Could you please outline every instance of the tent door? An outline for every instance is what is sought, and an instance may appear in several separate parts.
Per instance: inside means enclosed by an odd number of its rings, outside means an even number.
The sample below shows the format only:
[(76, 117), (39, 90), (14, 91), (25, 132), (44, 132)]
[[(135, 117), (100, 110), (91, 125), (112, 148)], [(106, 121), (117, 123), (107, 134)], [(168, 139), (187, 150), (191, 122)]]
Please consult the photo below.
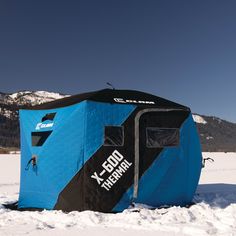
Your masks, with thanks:
[[(173, 144), (178, 140), (174, 138), (178, 136), (174, 133), (179, 131), (177, 129), (171, 128), (171, 124), (176, 122), (169, 121), (171, 120), (166, 117), (174, 117), (173, 114), (179, 111), (176, 109), (168, 109), (148, 108), (138, 112), (135, 118), (135, 145), (134, 178), (134, 184), (133, 199), (135, 200), (138, 195), (138, 185), (139, 179), (152, 163), (157, 156), (162, 151), (163, 147), (157, 145), (160, 139), (160, 143), (163, 138), (157, 133), (161, 130), (159, 128), (167, 129), (163, 132), (169, 132), (173, 136), (172, 139)], [(156, 140), (152, 140), (152, 136), (157, 137)], [(158, 131), (155, 133), (155, 129)], [(170, 129), (167, 128), (170, 127)]]

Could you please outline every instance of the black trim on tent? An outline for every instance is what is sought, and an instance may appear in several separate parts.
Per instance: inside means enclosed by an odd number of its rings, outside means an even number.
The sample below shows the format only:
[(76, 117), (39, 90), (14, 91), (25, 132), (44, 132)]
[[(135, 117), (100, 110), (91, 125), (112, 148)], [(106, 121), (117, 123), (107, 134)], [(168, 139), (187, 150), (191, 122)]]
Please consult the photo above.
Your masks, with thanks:
[(102, 90), (91, 92), (75, 95), (61, 99), (27, 108), (31, 110), (36, 110), (53, 109), (73, 105), (80, 102), (87, 100), (92, 101), (109, 103), (118, 104), (133, 104), (139, 106), (146, 107), (151, 106), (163, 108), (177, 108), (185, 110), (191, 110), (187, 107), (176, 103), (154, 95), (138, 91), (132, 90), (121, 90), (105, 89)]

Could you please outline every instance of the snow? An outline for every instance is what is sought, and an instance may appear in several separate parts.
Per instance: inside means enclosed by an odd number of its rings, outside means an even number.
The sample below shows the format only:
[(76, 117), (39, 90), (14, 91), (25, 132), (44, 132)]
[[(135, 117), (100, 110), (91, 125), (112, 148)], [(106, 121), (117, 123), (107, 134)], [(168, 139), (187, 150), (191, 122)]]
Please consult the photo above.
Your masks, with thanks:
[(11, 110), (5, 109), (1, 109), (0, 107), (0, 114), (6, 117), (7, 118), (11, 118), (13, 113)]
[(196, 114), (191, 115), (193, 116), (193, 120), (197, 123), (202, 124), (206, 124), (207, 123), (204, 119), (204, 118)]
[[(151, 235), (155, 236), (190, 235), (204, 236), (205, 235), (236, 235), (236, 153), (204, 153), (203, 156), (213, 158), (214, 162), (206, 162), (206, 166), (202, 171), (200, 182), (194, 200), (196, 204), (188, 208), (182, 207), (173, 207), (166, 209), (158, 209), (152, 210), (140, 205), (133, 209), (129, 209), (117, 214), (106, 214), (92, 211), (76, 212), (76, 211), (66, 214), (60, 211), (22, 212), (6, 210), (0, 205), (0, 235), (53, 235), (94, 235), (98, 236), (105, 235), (111, 235), (115, 236), (122, 235), (129, 236), (134, 234), (137, 236)], [(19, 170), (20, 162), (18, 153), (13, 155), (0, 155), (0, 204), (13, 201), (17, 200), (19, 189)]]
[(207, 136), (206, 138), (207, 140), (214, 139), (212, 136)]
[(12, 93), (14, 94), (9, 94), (9, 97), (13, 98), (11, 99), (16, 99), (20, 96), (24, 95), (25, 94), (30, 94), (33, 92), (29, 91), (19, 91), (21, 92)]
[(213, 120), (216, 120), (219, 124), (223, 121), (221, 119), (217, 117), (213, 117)]

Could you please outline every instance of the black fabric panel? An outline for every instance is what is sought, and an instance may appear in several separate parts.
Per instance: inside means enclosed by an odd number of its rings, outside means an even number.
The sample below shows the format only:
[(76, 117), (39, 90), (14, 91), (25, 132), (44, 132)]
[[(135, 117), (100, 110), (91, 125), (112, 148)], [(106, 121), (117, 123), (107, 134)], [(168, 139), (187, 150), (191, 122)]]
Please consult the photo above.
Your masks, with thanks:
[[(71, 105), (87, 100), (101, 102), (109, 103), (113, 103), (117, 104), (114, 99), (115, 98), (121, 98), (123, 102), (118, 104), (134, 104), (138, 106), (145, 107), (149, 107), (149, 106), (153, 107), (168, 108), (178, 108), (186, 110), (189, 110), (189, 108), (157, 96), (142, 92), (133, 90), (119, 90), (106, 89), (102, 90), (86, 93), (75, 95), (61, 99), (56, 100), (51, 102), (37, 105), (26, 109), (36, 110), (49, 109), (53, 109), (67, 106)], [(154, 102), (154, 104), (145, 103), (145, 101)]]
[[(128, 118), (123, 124), (125, 132), (124, 147), (111, 147), (103, 146), (85, 163), (83, 167), (72, 179), (59, 195), (58, 200), (54, 208), (57, 210), (62, 210), (67, 212), (75, 210), (83, 211), (84, 210), (91, 210), (103, 212), (111, 212), (114, 207), (119, 201), (127, 190), (132, 186), (134, 178), (134, 119), (140, 108), (137, 108)], [(121, 153), (128, 162), (132, 164), (125, 174), (121, 177), (114, 187), (107, 191), (99, 186), (95, 179), (91, 179), (91, 175), (95, 172), (100, 173), (102, 164), (115, 149)], [(145, 131), (143, 136), (142, 129), (140, 135), (142, 141), (140, 142), (145, 144), (140, 146), (140, 169), (139, 178), (147, 170), (162, 150), (161, 148), (146, 148), (145, 141)], [(176, 120), (169, 119), (164, 119), (164, 114), (162, 120), (164, 126), (176, 126), (180, 127), (190, 112), (185, 112), (178, 116), (176, 116)], [(149, 125), (156, 122), (154, 116), (149, 123), (148, 119), (146, 125), (142, 119), (142, 126)], [(107, 178), (110, 173), (105, 173), (101, 178)]]
[[(90, 98), (90, 100), (101, 102), (118, 103), (116, 102), (114, 100), (114, 98), (122, 98), (125, 102), (126, 100), (126, 104), (134, 104), (140, 106), (144, 106), (148, 107), (150, 106), (166, 108), (172, 108), (189, 109), (186, 107), (181, 105), (165, 99), (154, 95), (139, 91), (131, 90), (116, 90), (106, 89), (100, 91)], [(144, 103), (145, 101), (154, 102), (155, 104), (142, 103), (143, 100)], [(137, 103), (140, 102), (142, 102), (141, 103)], [(123, 104), (121, 103), (119, 103), (119, 104)]]

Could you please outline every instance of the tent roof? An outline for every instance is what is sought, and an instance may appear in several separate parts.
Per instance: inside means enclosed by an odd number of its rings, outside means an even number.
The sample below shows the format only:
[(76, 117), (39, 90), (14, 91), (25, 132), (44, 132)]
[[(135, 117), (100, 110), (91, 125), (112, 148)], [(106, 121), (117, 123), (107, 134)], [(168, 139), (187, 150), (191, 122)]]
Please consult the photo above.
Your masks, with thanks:
[(119, 104), (132, 104), (140, 106), (151, 106), (165, 108), (176, 108), (186, 110), (190, 110), (189, 108), (184, 106), (165, 99), (157, 96), (139, 91), (131, 90), (126, 90), (106, 89), (85, 93), (74, 95), (61, 99), (27, 108), (31, 110), (36, 110), (53, 109), (67, 106), (75, 104), (86, 100), (100, 102)]

